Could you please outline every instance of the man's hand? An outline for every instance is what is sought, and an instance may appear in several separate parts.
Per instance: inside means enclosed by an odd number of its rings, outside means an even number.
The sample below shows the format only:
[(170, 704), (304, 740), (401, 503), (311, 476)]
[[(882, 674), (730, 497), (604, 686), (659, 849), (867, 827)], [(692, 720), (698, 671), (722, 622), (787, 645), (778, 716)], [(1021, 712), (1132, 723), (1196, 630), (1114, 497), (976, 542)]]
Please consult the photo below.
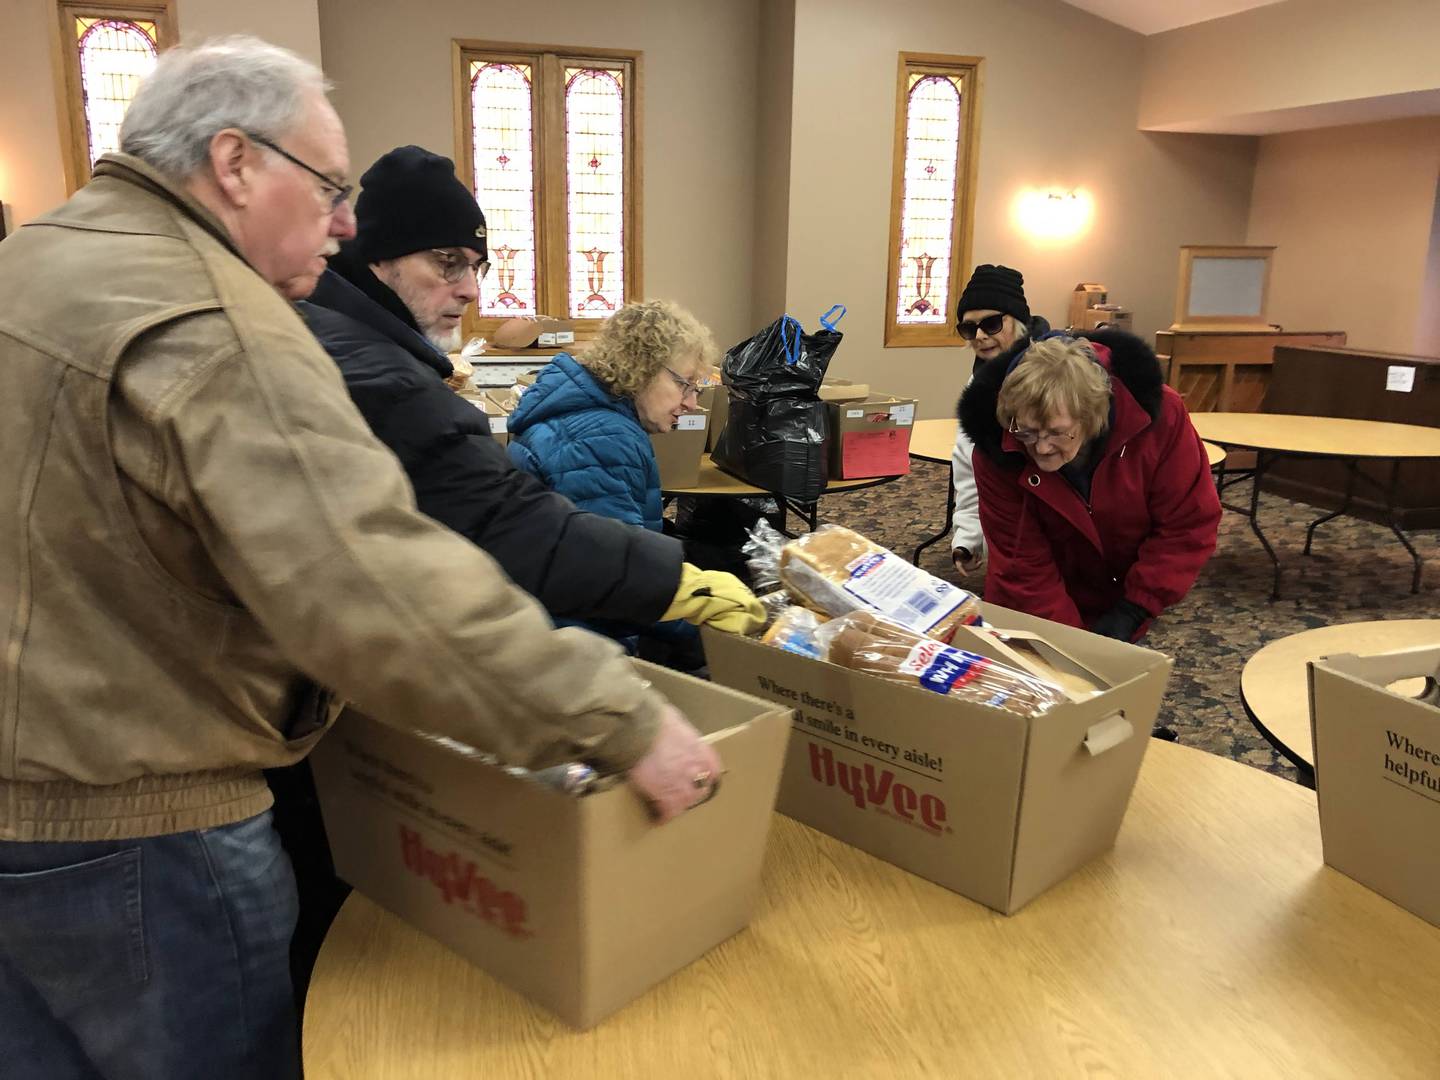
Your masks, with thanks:
[(718, 784), (722, 766), (719, 756), (675, 707), (667, 704), (664, 708), (655, 740), (649, 752), (628, 773), (629, 782), (650, 805), (658, 823), (664, 823), (709, 798)]
[(764, 608), (752, 592), (734, 575), (721, 571), (702, 570), (687, 563), (683, 564), (680, 586), (671, 605), (661, 617), (661, 621), (681, 619), (696, 625), (710, 625), (723, 632), (745, 635), (757, 632), (765, 623)]

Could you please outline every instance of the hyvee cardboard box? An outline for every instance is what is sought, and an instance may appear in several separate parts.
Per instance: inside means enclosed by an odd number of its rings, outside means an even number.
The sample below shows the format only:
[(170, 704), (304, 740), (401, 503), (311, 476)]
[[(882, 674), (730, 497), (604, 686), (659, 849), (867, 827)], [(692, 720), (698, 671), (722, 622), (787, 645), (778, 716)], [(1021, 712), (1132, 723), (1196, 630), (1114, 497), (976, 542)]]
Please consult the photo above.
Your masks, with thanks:
[(1010, 914), (1113, 845), (1131, 795), (1172, 663), (1164, 655), (986, 604), (986, 622), (1012, 630), (1031, 632), (1052, 643), (1109, 688), (1084, 700), (1073, 700), (1031, 719), (918, 687), (913, 688), (762, 645), (757, 640), (703, 631), (705, 647), (715, 681), (797, 709), (777, 809), (791, 817), (1002, 913)]
[(864, 400), (828, 404), (830, 431), (830, 475), (835, 478), (852, 479), (907, 474), (910, 468), (908, 450), (915, 414), (915, 400), (875, 395)]
[[(1324, 862), (1433, 924), (1440, 926), (1440, 715), (1435, 690), (1440, 674), (1440, 645), (1372, 656), (1336, 655), (1309, 664), (1311, 719)], [(1423, 698), (1409, 697), (1391, 684), (1418, 678)]]
[(694, 487), (698, 482), (701, 456), (705, 452), (708, 432), (708, 414), (701, 408), (681, 417), (675, 429), (650, 436), (659, 468), (662, 489), (667, 490)]
[(789, 724), (788, 709), (660, 668), (638, 663), (644, 675), (714, 743), (727, 769), (713, 799), (660, 828), (652, 824), (639, 798), (627, 784), (580, 798), (513, 776), (428, 738), (347, 711), (311, 756), (336, 871), (361, 892), (576, 1027), (592, 1026), (747, 925), (753, 910)]

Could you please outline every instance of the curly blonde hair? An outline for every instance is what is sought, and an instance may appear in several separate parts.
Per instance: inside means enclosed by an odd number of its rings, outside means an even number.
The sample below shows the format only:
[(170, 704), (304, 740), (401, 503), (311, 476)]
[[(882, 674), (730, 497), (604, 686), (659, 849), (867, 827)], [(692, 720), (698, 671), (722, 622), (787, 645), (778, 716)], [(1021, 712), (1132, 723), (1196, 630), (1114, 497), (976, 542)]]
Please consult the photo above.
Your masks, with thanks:
[(1085, 439), (1101, 435), (1108, 423), (1111, 391), (1109, 378), (1085, 339), (1050, 338), (1031, 345), (1000, 388), (995, 415), (1003, 428), (1011, 428), (1022, 414), (1040, 418), (1042, 424), (1062, 406), (1079, 425)]
[(651, 300), (627, 303), (604, 323), (596, 337), (578, 359), (608, 391), (618, 397), (634, 398), (668, 365), (678, 357), (698, 355), (700, 367), (696, 377), (707, 372), (717, 356), (717, 348), (709, 330), (687, 311), (670, 301)]

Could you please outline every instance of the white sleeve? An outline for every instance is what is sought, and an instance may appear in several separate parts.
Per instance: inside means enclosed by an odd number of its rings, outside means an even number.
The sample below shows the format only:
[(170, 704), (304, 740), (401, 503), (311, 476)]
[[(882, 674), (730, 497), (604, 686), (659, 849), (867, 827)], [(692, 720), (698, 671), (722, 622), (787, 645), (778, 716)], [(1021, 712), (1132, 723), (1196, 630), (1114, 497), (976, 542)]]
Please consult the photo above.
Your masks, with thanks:
[(979, 513), (979, 501), (972, 460), (974, 447), (962, 428), (957, 425), (956, 441), (952, 456), (952, 478), (954, 486), (955, 505), (953, 519), (954, 532), (952, 540), (952, 549), (963, 547), (975, 558), (981, 557), (984, 550), (984, 542)]

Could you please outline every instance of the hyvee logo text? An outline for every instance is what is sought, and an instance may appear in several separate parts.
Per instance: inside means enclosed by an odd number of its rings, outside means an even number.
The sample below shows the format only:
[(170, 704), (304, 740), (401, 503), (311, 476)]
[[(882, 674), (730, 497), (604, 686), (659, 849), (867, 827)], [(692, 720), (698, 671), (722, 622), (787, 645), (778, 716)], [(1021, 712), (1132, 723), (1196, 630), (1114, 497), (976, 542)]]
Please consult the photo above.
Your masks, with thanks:
[(399, 829), (402, 858), (406, 869), (431, 882), (439, 891), (446, 904), (458, 903), (465, 909), (513, 937), (528, 939), (534, 932), (526, 926), (527, 913), (525, 901), (512, 892), (500, 889), (489, 879), (481, 875), (472, 860), (464, 860), (454, 851), (443, 853), (429, 847), (419, 833), (402, 825)]
[(848, 795), (859, 810), (874, 806), (879, 812), (897, 817), (937, 835), (944, 831), (948, 812), (943, 801), (932, 794), (919, 795), (908, 785), (896, 781), (894, 772), (889, 769), (878, 770), (870, 763), (860, 766), (836, 761), (830, 749), (810, 741), (808, 745), (812, 778), (826, 787), (837, 787)]

